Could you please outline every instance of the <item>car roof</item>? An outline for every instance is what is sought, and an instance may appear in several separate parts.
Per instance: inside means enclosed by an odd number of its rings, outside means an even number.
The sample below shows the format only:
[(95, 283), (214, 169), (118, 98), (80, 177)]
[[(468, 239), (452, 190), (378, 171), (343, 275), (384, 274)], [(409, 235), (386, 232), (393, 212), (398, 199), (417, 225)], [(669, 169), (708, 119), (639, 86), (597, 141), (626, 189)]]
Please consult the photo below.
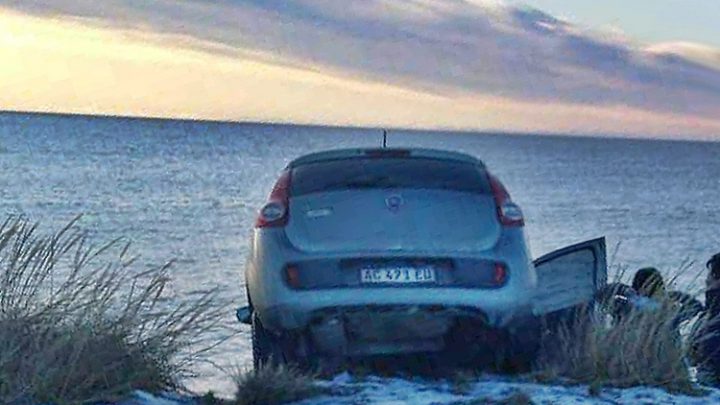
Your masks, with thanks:
[(485, 167), (482, 161), (468, 154), (450, 151), (422, 148), (353, 148), (351, 149), (341, 149), (318, 152), (305, 155), (293, 160), (288, 164), (288, 168), (293, 168), (305, 164), (327, 161), (369, 157), (380, 158), (424, 158), (464, 162), (476, 164)]

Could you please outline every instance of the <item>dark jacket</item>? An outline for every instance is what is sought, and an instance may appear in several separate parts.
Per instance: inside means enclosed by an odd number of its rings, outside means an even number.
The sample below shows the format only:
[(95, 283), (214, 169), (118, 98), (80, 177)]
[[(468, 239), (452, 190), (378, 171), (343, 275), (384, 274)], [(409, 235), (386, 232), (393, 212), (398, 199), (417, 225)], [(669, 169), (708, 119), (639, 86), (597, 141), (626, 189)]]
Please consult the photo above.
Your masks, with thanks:
[[(648, 297), (640, 294), (633, 288), (627, 285), (620, 283), (611, 283), (600, 291), (597, 298), (601, 305), (616, 321), (620, 321), (624, 316), (636, 311), (650, 311), (662, 308), (662, 303), (656, 298)], [(682, 323), (691, 319), (704, 311), (704, 307), (698, 300), (687, 294), (677, 291), (671, 291), (664, 295), (668, 300), (680, 306), (677, 316), (673, 323), (676, 328)]]
[(706, 302), (706, 311), (703, 323), (699, 330), (694, 337), (696, 339), (697, 361), (701, 367), (712, 374), (715, 380), (720, 381), (720, 253), (715, 255), (708, 261), (707, 266), (709, 271), (706, 283), (706, 290), (705, 294)]

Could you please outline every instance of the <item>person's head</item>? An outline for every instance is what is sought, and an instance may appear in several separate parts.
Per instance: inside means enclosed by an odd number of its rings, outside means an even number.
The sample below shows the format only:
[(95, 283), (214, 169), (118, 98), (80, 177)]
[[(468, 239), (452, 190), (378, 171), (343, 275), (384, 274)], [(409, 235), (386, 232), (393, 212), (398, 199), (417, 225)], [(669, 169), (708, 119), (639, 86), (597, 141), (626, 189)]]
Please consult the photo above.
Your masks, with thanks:
[(650, 297), (661, 295), (665, 292), (665, 287), (663, 278), (659, 271), (655, 268), (651, 267), (647, 267), (638, 270), (635, 274), (632, 284), (633, 289), (640, 295)]
[(707, 263), (706, 266), (709, 271), (708, 279), (712, 279), (716, 281), (720, 281), (720, 253), (716, 253)]

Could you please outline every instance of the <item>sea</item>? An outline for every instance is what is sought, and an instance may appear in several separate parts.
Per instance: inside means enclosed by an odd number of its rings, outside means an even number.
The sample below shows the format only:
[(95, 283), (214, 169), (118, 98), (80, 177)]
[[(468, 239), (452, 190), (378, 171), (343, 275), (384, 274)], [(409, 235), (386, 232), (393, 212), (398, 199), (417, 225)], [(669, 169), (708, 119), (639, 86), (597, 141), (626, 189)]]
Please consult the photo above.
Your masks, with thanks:
[[(330, 127), (13, 113), (0, 113), (0, 215), (21, 216), (41, 223), (41, 229), (53, 230), (81, 214), (80, 224), (97, 243), (123, 237), (132, 242), (131, 250), (145, 267), (175, 260), (171, 273), (176, 297), (217, 289), (229, 303), (227, 323), (235, 323), (233, 307), (245, 304), (243, 269), (256, 212), (264, 202), (279, 172), (291, 159), (310, 152), (349, 147), (380, 147), (383, 137), (380, 129)], [(464, 152), (480, 158), (505, 183), (515, 201), (524, 209), (531, 250), (534, 257), (568, 245), (602, 236), (607, 237), (611, 273), (629, 273), (642, 266), (654, 266), (670, 275), (682, 270), (678, 288), (697, 289), (708, 257), (720, 251), (720, 142), (617, 138), (439, 131), (389, 130), (389, 147), (425, 147)], [(190, 388), (233, 394), (227, 371), (251, 367), (249, 329), (241, 326), (237, 335), (227, 342), (213, 360), (216, 366), (204, 366), (189, 384)]]

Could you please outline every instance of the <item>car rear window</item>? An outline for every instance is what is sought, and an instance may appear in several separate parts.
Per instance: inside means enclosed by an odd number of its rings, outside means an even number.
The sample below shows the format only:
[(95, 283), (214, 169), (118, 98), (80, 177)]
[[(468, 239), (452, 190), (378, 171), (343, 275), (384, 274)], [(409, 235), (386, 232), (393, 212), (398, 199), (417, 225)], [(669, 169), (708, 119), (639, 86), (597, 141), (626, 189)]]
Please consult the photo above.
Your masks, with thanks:
[(357, 189), (392, 189), (396, 188), (415, 189), (439, 189), (484, 194), (491, 194), (485, 170), (473, 163), (424, 158), (385, 158), (381, 159), (363, 158), (348, 159), (310, 163), (298, 166), (293, 170), (290, 194), (294, 196), (323, 192)]

